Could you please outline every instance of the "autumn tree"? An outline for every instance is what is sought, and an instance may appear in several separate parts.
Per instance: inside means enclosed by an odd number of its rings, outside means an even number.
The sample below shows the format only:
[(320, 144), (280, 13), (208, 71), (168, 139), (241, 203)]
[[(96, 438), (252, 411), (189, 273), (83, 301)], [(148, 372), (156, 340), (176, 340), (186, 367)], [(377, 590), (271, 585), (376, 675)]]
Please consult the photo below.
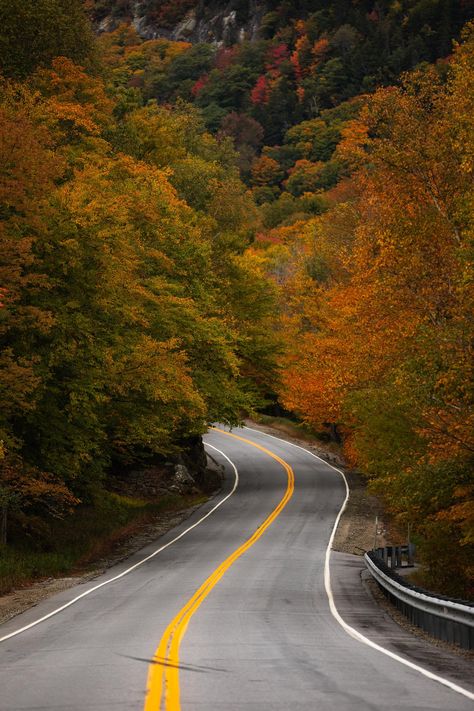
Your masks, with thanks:
[[(380, 90), (369, 102), (360, 119), (345, 129), (338, 154), (356, 168), (356, 191), (309, 227), (291, 281), (296, 287), (297, 300), (289, 315), (293, 328), (284, 377), (283, 401), (317, 427), (336, 421), (344, 431), (347, 456), (369, 474), (401, 521), (410, 521), (420, 535), (433, 584), (446, 591), (469, 594), (469, 558), (472, 548), (472, 481), (468, 473), (473, 451), (472, 330), (472, 148), (471, 117), (473, 96), (470, 88), (474, 72), (472, 34), (467, 34), (465, 44), (458, 47), (445, 81), (435, 68), (424, 69), (406, 78), (403, 88)], [(430, 553), (444, 536), (450, 543), (442, 564), (452, 572), (446, 577)], [(338, 264), (328, 250), (332, 233), (339, 253)], [(315, 252), (320, 264), (311, 261)]]
[[(253, 277), (257, 291), (262, 289), (261, 277), (255, 271), (247, 275), (242, 263), (238, 268), (236, 259), (248, 244), (256, 217), (254, 206), (239, 177), (235, 153), (227, 142), (219, 142), (207, 132), (200, 116), (186, 104), (178, 104), (173, 110), (152, 105), (130, 114), (120, 137), (124, 149), (141, 159), (158, 166), (169, 166), (172, 171), (169, 178), (181, 198), (195, 211), (203, 242), (209, 251), (209, 263), (197, 273), (195, 268), (189, 276), (189, 284), (194, 284), (194, 275), (198, 276), (199, 311), (210, 320), (203, 320), (202, 343), (199, 328), (192, 328), (192, 372), (212, 412), (212, 419), (236, 420), (239, 411), (248, 407), (249, 400), (245, 393), (249, 379), (240, 379), (239, 372), (260, 372), (260, 379), (268, 381), (273, 370), (270, 357), (272, 338), (268, 333), (266, 354), (262, 361), (265, 328), (261, 320), (270, 305), (268, 299), (261, 299), (260, 306), (251, 294), (250, 284)], [(253, 336), (246, 332), (249, 327), (256, 337), (255, 326), (260, 331), (258, 348), (251, 363)], [(253, 324), (247, 319), (240, 319), (243, 310), (252, 313), (261, 309)], [(248, 280), (249, 288), (239, 293), (239, 281)], [(213, 376), (209, 375), (209, 359), (213, 351)]]
[(24, 443), (20, 423), (31, 416), (42, 388), (41, 363), (35, 345), (49, 334), (54, 322), (54, 314), (46, 307), (39, 304), (37, 299), (53, 286), (39, 254), (48, 234), (48, 223), (51, 213), (49, 198), (64, 171), (64, 162), (54, 151), (54, 139), (42, 123), (39, 97), (27, 89), (4, 82), (0, 85), (0, 211), (0, 281), (2, 297), (0, 316), (0, 457), (1, 543), (7, 541), (7, 518), (9, 510), (61, 513), (77, 502), (59, 476), (49, 473), (34, 465), (28, 465), (20, 455)]
[(248, 176), (254, 159), (263, 142), (264, 131), (262, 126), (251, 117), (244, 114), (239, 114), (235, 112), (230, 112), (222, 121), (218, 134), (218, 138), (230, 137), (238, 156), (238, 163), (241, 173), (244, 177)]
[(210, 421), (235, 423), (261, 399), (274, 366), (267, 319), (273, 304), (265, 275), (243, 253), (251, 237), (256, 212), (240, 178), (231, 141), (212, 138), (197, 111), (184, 104), (166, 108), (151, 105), (119, 112), (103, 81), (63, 56), (32, 74), (27, 85), (3, 83), (0, 105), (0, 150), (3, 154), (0, 288), (1, 292), (0, 355), (2, 468), (0, 506), (15, 507), (15, 522), (26, 530), (47, 516), (62, 515), (79, 503), (92, 503), (111, 467), (125, 468), (179, 453), (187, 439), (205, 432)]

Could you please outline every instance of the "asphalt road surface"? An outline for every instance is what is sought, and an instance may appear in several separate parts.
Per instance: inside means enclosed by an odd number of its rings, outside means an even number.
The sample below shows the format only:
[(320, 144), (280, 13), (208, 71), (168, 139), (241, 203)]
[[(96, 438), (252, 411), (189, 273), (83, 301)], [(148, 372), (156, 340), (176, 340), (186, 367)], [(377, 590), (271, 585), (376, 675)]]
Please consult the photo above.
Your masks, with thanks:
[[(354, 557), (333, 553), (330, 566), (335, 606), (332, 613), (324, 578), (326, 551), (337, 515), (345, 498), (345, 486), (341, 475), (303, 450), (247, 428), (232, 431), (247, 442), (216, 430), (205, 437), (214, 458), (226, 467), (225, 490), (173, 531), (94, 581), (66, 590), (0, 627), (0, 711), (29, 710), (64, 711), (122, 709), (154, 711), (287, 711), (422, 710), (459, 711), (473, 708), (472, 682), (464, 671), (467, 662), (449, 665), (433, 646), (412, 637), (387, 621), (362, 589)], [(347, 623), (384, 649), (412, 663), (411, 667), (350, 635), (337, 618), (337, 609)], [(37, 625), (28, 626), (96, 586), (101, 586)], [(144, 559), (192, 526), (191, 530), (143, 563)], [(416, 667), (420, 666), (438, 678), (429, 678)], [(221, 500), (222, 504), (199, 523)], [(117, 578), (136, 563), (138, 567)]]

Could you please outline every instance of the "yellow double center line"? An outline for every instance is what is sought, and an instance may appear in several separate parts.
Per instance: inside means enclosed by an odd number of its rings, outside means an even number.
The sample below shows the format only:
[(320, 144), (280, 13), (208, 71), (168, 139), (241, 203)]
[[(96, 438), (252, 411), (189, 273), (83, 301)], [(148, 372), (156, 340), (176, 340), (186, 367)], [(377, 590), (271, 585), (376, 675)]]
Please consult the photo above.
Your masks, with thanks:
[(221, 563), (215, 571), (211, 574), (169, 624), (162, 637), (149, 669), (146, 698), (143, 711), (180, 711), (179, 660), (179, 648), (191, 617), (232, 564), (240, 557), (261, 537), (281, 512), (292, 496), (294, 489), (294, 476), (292, 468), (282, 459), (266, 448), (247, 439), (213, 427), (217, 431), (228, 436), (246, 443), (260, 450), (281, 464), (287, 473), (287, 486), (284, 496), (276, 507), (250, 538)]

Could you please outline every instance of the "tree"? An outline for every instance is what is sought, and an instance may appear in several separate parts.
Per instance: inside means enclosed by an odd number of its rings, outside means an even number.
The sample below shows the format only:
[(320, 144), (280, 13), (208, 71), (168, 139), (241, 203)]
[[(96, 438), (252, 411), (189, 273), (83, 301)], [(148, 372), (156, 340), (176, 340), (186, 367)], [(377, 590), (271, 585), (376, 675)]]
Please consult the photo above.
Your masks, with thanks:
[[(360, 197), (355, 190), (349, 200), (311, 223), (285, 289), (288, 345), (282, 389), (283, 404), (298, 411), (317, 428), (334, 421), (344, 428), (346, 455), (373, 478), (375, 485), (402, 521), (410, 520), (425, 542), (424, 551), (445, 532), (452, 542), (444, 564), (457, 574), (458, 594), (468, 595), (469, 585), (465, 562), (470, 553), (471, 493), (467, 474), (474, 451), (473, 432), (472, 311), (474, 294), (472, 272), (472, 124), (473, 96), (469, 86), (474, 72), (472, 35), (468, 35), (466, 43), (457, 49), (445, 83), (434, 68), (421, 70), (406, 78), (403, 88), (379, 90), (363, 109), (361, 118), (345, 129), (338, 154), (358, 167), (355, 178)], [(441, 575), (439, 566), (429, 558), (432, 578), (440, 588), (452, 593), (454, 586)], [(442, 494), (434, 482), (443, 477)], [(340, 256), (335, 262), (333, 236)], [(309, 258), (316, 251), (320, 264)], [(406, 486), (410, 496), (401, 494)]]
[(293, 195), (297, 197), (306, 193), (315, 192), (324, 186), (321, 179), (324, 165), (321, 161), (316, 163), (303, 159), (296, 162), (294, 167), (289, 172), (289, 176), (285, 183), (285, 188)]
[(60, 55), (81, 63), (92, 61), (94, 54), (94, 43), (92, 30), (81, 0), (35, 0), (35, 2), (25, 2), (21, 0), (0, 0), (0, 21), (2, 29), (0, 40), (0, 54), (2, 70), (5, 76), (24, 78), (29, 75), (39, 66), (49, 66), (51, 60)]
[(248, 177), (252, 163), (263, 141), (263, 127), (259, 123), (249, 116), (245, 114), (239, 114), (235, 112), (231, 112), (222, 120), (218, 138), (229, 137), (233, 140), (234, 147), (238, 155), (238, 163), (242, 175)]
[(256, 186), (269, 186), (278, 185), (281, 181), (284, 175), (283, 171), (277, 161), (265, 155), (263, 155), (254, 161), (252, 168), (252, 183)]

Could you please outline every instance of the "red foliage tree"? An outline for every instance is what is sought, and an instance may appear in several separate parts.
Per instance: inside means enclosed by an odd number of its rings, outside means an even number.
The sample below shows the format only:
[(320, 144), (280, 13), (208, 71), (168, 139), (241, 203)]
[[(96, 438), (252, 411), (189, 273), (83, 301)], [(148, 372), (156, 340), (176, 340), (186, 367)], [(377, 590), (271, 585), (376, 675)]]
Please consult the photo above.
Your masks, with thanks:
[(203, 89), (207, 84), (209, 80), (208, 74), (204, 74), (196, 81), (191, 90), (192, 96), (196, 97), (200, 94)]
[(251, 92), (251, 102), (255, 105), (259, 105), (266, 104), (269, 99), (269, 87), (267, 77), (266, 75), (261, 75), (258, 79), (254, 87)]

